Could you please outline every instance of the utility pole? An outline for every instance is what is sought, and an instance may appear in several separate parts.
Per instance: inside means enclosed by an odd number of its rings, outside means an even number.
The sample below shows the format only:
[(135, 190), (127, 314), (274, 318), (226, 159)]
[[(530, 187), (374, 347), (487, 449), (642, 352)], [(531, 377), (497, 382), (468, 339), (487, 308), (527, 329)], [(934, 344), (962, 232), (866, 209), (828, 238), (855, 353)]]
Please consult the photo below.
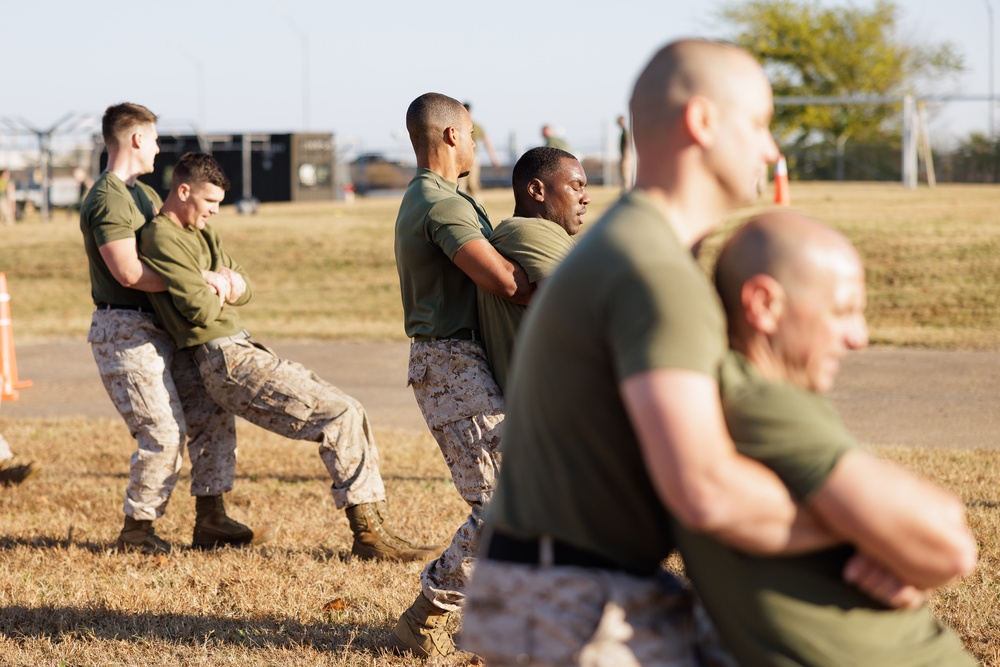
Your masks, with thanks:
[(995, 127), (995, 109), (994, 86), (994, 33), (993, 12), (990, 0), (984, 0), (987, 8), (988, 16), (988, 30), (989, 66), (988, 70), (989, 82), (989, 136), (991, 140), (996, 140)]

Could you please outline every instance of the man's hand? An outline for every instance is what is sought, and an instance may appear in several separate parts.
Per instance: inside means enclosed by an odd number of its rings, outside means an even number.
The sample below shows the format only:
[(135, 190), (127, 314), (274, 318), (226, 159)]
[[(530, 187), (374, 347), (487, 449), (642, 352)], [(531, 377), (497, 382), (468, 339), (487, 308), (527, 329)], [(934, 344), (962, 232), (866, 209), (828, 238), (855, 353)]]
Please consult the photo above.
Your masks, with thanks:
[[(203, 278), (208, 286), (214, 293), (218, 295), (220, 306), (230, 300), (232, 289), (232, 284), (227, 276), (212, 271), (204, 270), (202, 272)], [(242, 287), (245, 291), (245, 282)]]
[(226, 302), (229, 303), (234, 303), (240, 299), (245, 293), (247, 288), (246, 282), (240, 274), (227, 267), (223, 267), (219, 269), (219, 274), (228, 280), (230, 284), (230, 292)]
[(926, 603), (927, 592), (904, 582), (887, 569), (864, 554), (858, 552), (846, 563), (843, 574), (844, 580), (853, 585), (877, 601), (896, 609), (915, 609)]

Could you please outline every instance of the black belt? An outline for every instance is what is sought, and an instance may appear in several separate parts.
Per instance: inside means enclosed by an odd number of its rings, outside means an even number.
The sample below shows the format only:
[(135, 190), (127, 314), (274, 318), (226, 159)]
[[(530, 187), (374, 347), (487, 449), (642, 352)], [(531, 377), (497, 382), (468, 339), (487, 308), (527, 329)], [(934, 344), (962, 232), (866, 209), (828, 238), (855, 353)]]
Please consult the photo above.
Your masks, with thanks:
[(491, 535), (486, 557), (491, 560), (536, 565), (542, 565), (547, 541), (551, 543), (552, 566), (574, 566), (624, 572), (641, 577), (653, 576), (653, 571), (640, 571), (589, 551), (573, 546), (552, 538), (542, 538), (522, 539), (495, 532)]
[(481, 341), (482, 339), (480, 332), (474, 329), (467, 328), (460, 329), (446, 336), (435, 337), (423, 335), (414, 336), (412, 339), (413, 342), (431, 342), (443, 340), (448, 340)]
[(94, 304), (97, 310), (124, 310), (142, 312), (152, 313), (153, 311), (151, 307), (145, 307), (133, 305), (119, 305), (99, 302)]

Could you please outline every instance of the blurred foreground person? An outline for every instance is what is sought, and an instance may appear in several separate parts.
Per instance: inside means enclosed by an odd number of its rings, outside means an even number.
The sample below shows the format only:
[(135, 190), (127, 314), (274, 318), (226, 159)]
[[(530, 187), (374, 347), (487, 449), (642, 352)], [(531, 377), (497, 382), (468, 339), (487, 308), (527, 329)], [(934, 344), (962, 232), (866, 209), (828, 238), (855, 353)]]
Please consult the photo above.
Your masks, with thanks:
[[(140, 249), (143, 259), (161, 275), (167, 290), (150, 296), (154, 307), (178, 346), (178, 356), (190, 356), (202, 379), (207, 393), (225, 412), (214, 424), (231, 445), (217, 474), (231, 484), (235, 474), (236, 445), (233, 414), (281, 436), (319, 443), (319, 453), (333, 481), (331, 490), (337, 509), (345, 509), (353, 537), (352, 555), (367, 559), (414, 561), (433, 557), (434, 548), (416, 547), (399, 535), (389, 520), (375, 442), (366, 414), (360, 403), (299, 364), (279, 358), (270, 349), (252, 339), (242, 325), (235, 307), (247, 303), (252, 296), (247, 272), (223, 249), (219, 236), (207, 220), (217, 212), (230, 183), (212, 157), (202, 153), (186, 153), (174, 168), (172, 189), (159, 214), (141, 232)], [(200, 280), (204, 270), (214, 271), (228, 280), (228, 286), (217, 293)]]
[(690, 250), (720, 224), (727, 211), (752, 200), (754, 180), (778, 153), (768, 128), (773, 111), (770, 84), (753, 57), (732, 45), (686, 39), (666, 46), (654, 56), (637, 79), (630, 104), (638, 167), (635, 189), (623, 196), (579, 242), (542, 289), (519, 334), (504, 429), (505, 466), (490, 511), (464, 619), (463, 647), (482, 656), (489, 665), (668, 665), (731, 664), (713, 642), (709, 628), (694, 624), (690, 593), (659, 565), (676, 547), (670, 518), (747, 550), (774, 554), (787, 546), (800, 515), (787, 489), (767, 467), (737, 454), (723, 422), (717, 377), (727, 349), (724, 315), (713, 289)]
[[(859, 257), (845, 236), (814, 220), (785, 211), (765, 213), (752, 219), (728, 240), (719, 257), (714, 277), (728, 317), (731, 351), (721, 371), (724, 418), (739, 451), (771, 467), (796, 496), (831, 532), (828, 548), (784, 557), (758, 557), (733, 549), (709, 536), (678, 527), (678, 541), (688, 574), (724, 641), (742, 665), (781, 665), (899, 667), (976, 665), (954, 632), (937, 622), (923, 600), (922, 590), (945, 585), (970, 572), (976, 563), (976, 543), (966, 523), (964, 504), (956, 495), (919, 478), (902, 467), (864, 452), (847, 432), (831, 404), (821, 394), (831, 390), (846, 352), (866, 346), (864, 271)], [(869, 578), (891, 602), (912, 608), (892, 609), (859, 590), (852, 581)]]

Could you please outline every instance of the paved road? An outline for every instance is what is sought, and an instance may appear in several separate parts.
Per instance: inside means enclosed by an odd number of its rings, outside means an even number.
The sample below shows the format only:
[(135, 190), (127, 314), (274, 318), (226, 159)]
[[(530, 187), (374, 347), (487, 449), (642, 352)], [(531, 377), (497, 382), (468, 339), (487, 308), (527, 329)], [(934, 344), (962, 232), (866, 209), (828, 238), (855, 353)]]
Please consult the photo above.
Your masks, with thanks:
[[(851, 354), (843, 367), (837, 390), (831, 395), (851, 431), (864, 443), (967, 448), (996, 448), (1000, 442), (1000, 352), (948, 352), (886, 348), (876, 348)], [(280, 342), (272, 345), (279, 354), (302, 363), (364, 403), (375, 426), (421, 430), (425, 426), (405, 381), (407, 343), (344, 343)], [(18, 345), (16, 352), (20, 378), (33, 380), (33, 387), (22, 390), (18, 401), (4, 403), (0, 416), (11, 418), (77, 416), (118, 418), (100, 382), (88, 346), (80, 340)]]

